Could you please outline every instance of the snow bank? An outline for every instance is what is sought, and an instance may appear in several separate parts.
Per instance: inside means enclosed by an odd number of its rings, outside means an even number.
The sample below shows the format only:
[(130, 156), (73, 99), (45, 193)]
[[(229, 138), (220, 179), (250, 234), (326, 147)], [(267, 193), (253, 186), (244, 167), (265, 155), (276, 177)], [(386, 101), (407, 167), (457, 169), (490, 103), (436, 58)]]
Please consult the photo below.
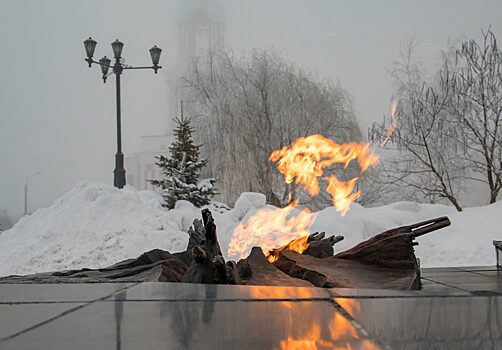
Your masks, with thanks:
[[(187, 201), (179, 201), (173, 210), (163, 209), (161, 196), (153, 191), (138, 191), (131, 187), (120, 190), (110, 186), (91, 182), (82, 182), (55, 202), (51, 207), (38, 210), (32, 215), (24, 217), (11, 229), (0, 234), (0, 276), (15, 274), (26, 274), (67, 269), (104, 267), (125, 259), (136, 257), (147, 250), (158, 248), (174, 252), (185, 249), (188, 239), (187, 231), (195, 218), (200, 218), (200, 210)], [(335, 246), (336, 251), (344, 250), (373, 235), (391, 228), (445, 215), (449, 216), (453, 226), (429, 234), (418, 239), (420, 245), (415, 248), (423, 266), (493, 265), (495, 257), (492, 239), (502, 239), (499, 217), (502, 212), (502, 202), (487, 206), (467, 209), (462, 213), (458, 213), (452, 208), (447, 206), (399, 202), (391, 205), (368, 209), (354, 203), (344, 218), (332, 207), (319, 211), (312, 227), (313, 231), (324, 231), (330, 234), (342, 234), (346, 239)], [(243, 193), (231, 211), (224, 204), (216, 202), (209, 206), (213, 213), (222, 250), (226, 252), (234, 227), (242, 220), (246, 220), (254, 213), (265, 206), (265, 196), (257, 193)]]
[(502, 240), (502, 232), (499, 218), (502, 213), (502, 202), (482, 207), (468, 208), (463, 212), (459, 213), (452, 207), (442, 205), (422, 204), (406, 202), (400, 202), (385, 206), (373, 208), (365, 208), (354, 204), (345, 217), (341, 217), (333, 208), (327, 208), (319, 212), (316, 220), (312, 227), (313, 231), (324, 231), (345, 236), (345, 240), (335, 245), (335, 251), (341, 251), (349, 248), (362, 240), (388, 229), (446, 215), (450, 218), (451, 226), (428, 234), (416, 239), (419, 243), (415, 250), (422, 267), (485, 265), (495, 265), (495, 253), (492, 240)]
[(184, 207), (177, 210), (167, 211), (161, 206), (162, 198), (157, 193), (148, 191), (138, 191), (130, 187), (120, 190), (110, 186), (89, 182), (82, 182), (55, 202), (51, 207), (38, 210), (33, 214), (22, 218), (14, 227), (0, 235), (0, 275), (21, 274), (88, 267), (93, 268), (103, 267), (125, 259), (137, 256), (143, 252), (155, 248), (174, 250), (181, 250), (187, 246), (187, 236), (183, 231), (187, 211)]

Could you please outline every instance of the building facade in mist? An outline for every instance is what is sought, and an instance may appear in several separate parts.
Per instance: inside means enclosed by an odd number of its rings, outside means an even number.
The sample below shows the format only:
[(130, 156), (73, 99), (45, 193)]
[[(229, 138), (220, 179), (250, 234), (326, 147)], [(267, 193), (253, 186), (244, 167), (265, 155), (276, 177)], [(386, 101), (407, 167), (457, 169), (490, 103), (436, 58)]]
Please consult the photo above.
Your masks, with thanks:
[(224, 10), (218, 0), (180, 0), (178, 5), (177, 20), (177, 58), (175, 63), (167, 72), (168, 96), (168, 117), (167, 130), (161, 135), (141, 136), (141, 149), (132, 156), (126, 158), (125, 163), (126, 167), (127, 183), (141, 190), (154, 190), (153, 186), (147, 182), (151, 179), (158, 179), (162, 178), (162, 172), (155, 164), (155, 156), (162, 154), (167, 155), (169, 147), (173, 140), (172, 129), (172, 119), (180, 115), (182, 100), (184, 105), (189, 107), (191, 102), (189, 94), (183, 83), (183, 76), (188, 64), (197, 57), (209, 49), (214, 50), (224, 49), (224, 33), (225, 29)]
[(169, 109), (170, 119), (179, 115), (181, 102), (183, 100), (184, 105), (189, 108), (190, 106), (190, 98), (183, 83), (182, 77), (188, 65), (196, 58), (208, 50), (219, 50), (224, 48), (224, 13), (223, 8), (218, 0), (181, 0), (178, 10), (177, 17), (178, 45), (178, 54), (176, 64), (168, 73), (169, 97)]

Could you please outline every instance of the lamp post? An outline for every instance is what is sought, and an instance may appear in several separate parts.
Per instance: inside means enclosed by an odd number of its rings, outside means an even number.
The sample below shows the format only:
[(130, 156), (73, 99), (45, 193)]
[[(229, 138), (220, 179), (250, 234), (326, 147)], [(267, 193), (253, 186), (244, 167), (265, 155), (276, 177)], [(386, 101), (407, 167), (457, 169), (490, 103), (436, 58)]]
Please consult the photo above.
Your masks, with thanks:
[(28, 215), (28, 180), (31, 178), (36, 176), (40, 174), (40, 171), (37, 172), (25, 178), (24, 191), (24, 215)]
[[(124, 157), (122, 151), (121, 128), (121, 107), (120, 84), (120, 76), (124, 70), (141, 69), (153, 69), (155, 73), (160, 69), (159, 62), (162, 49), (155, 46), (149, 50), (153, 66), (140, 66), (134, 67), (125, 64), (125, 60), (121, 56), (124, 44), (117, 39), (111, 44), (115, 60), (115, 62), (112, 66), (111, 60), (105, 56), (98, 61), (93, 60), (94, 53), (97, 42), (90, 37), (84, 42), (87, 57), (85, 60), (91, 68), (92, 64), (97, 64), (101, 67), (102, 77), (105, 84), (109, 75), (115, 74), (116, 78), (116, 95), (117, 141), (117, 152), (115, 156), (114, 186), (118, 188), (123, 188), (126, 183), (124, 164)], [(112, 68), (111, 72), (108, 71)]]

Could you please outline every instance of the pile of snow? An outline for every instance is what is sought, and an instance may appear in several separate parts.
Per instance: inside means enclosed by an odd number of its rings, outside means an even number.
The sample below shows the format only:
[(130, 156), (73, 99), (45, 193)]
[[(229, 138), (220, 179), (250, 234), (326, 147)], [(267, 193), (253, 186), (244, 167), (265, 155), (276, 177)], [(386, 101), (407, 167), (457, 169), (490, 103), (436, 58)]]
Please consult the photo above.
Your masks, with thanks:
[[(139, 191), (131, 187), (120, 190), (110, 186), (91, 182), (82, 182), (48, 208), (38, 210), (33, 215), (23, 217), (12, 229), (0, 234), (0, 276), (15, 274), (26, 274), (69, 269), (106, 267), (122, 260), (139, 256), (143, 252), (156, 248), (173, 252), (185, 250), (188, 240), (187, 232), (194, 219), (200, 218), (200, 209), (185, 201), (178, 201), (174, 210), (168, 210), (162, 207), (162, 196), (152, 191)], [(348, 249), (359, 242), (385, 230), (445, 215), (452, 221), (452, 226), (418, 238), (420, 245), (415, 248), (423, 266), (493, 265), (495, 258), (492, 240), (502, 238), (498, 222), (502, 207), (502, 202), (483, 207), (470, 208), (461, 213), (448, 206), (399, 202), (391, 205), (368, 209), (354, 203), (349, 212), (343, 217), (332, 207), (319, 211), (311, 230), (344, 235), (346, 239), (335, 246), (336, 251)], [(222, 203), (214, 202), (209, 206), (215, 219), (222, 251), (226, 252), (233, 230), (241, 220), (246, 220), (266, 205), (264, 195), (256, 193), (243, 193), (232, 210)]]
[(346, 238), (335, 246), (335, 251), (340, 251), (350, 248), (359, 242), (385, 230), (443, 216), (448, 216), (452, 224), (448, 227), (417, 238), (419, 245), (415, 247), (415, 251), (422, 267), (494, 265), (496, 259), (492, 240), (502, 240), (502, 233), (499, 222), (499, 217), (502, 212), (502, 202), (482, 207), (468, 208), (460, 213), (451, 207), (437, 204), (422, 204), (407, 202), (400, 202), (385, 206), (373, 208), (367, 208), (354, 204), (344, 218), (339, 216), (333, 208), (327, 208), (319, 212), (317, 219), (312, 228), (315, 231), (324, 231), (342, 235)]
[(21, 274), (88, 267), (93, 268), (104, 267), (125, 259), (137, 256), (143, 252), (155, 248), (166, 248), (174, 250), (181, 250), (187, 246), (187, 236), (181, 225), (184, 217), (184, 209), (167, 211), (161, 206), (162, 200), (161, 196), (154, 192), (136, 190), (130, 187), (122, 190), (109, 186), (90, 182), (82, 182), (55, 202), (51, 207), (38, 210), (33, 214), (22, 218), (13, 228), (0, 235), (0, 275)]

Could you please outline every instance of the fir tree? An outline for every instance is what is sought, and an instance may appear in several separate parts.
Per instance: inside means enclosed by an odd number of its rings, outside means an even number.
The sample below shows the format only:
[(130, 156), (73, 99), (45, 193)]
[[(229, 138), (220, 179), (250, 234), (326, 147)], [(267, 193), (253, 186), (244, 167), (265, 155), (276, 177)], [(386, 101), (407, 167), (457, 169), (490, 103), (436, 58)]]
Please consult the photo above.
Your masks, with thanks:
[(162, 189), (165, 202), (163, 206), (173, 209), (177, 200), (186, 200), (198, 207), (209, 204), (211, 198), (216, 194), (214, 186), (215, 178), (199, 180), (200, 173), (203, 167), (207, 164), (207, 160), (203, 159), (199, 159), (199, 150), (200, 146), (194, 145), (192, 138), (193, 131), (190, 118), (184, 118), (182, 114), (181, 118), (173, 118), (177, 126), (174, 130), (175, 140), (171, 145), (169, 149), (171, 156), (168, 158), (162, 155), (157, 157), (156, 165), (160, 167), (165, 177), (161, 180), (150, 180), (150, 183)]

